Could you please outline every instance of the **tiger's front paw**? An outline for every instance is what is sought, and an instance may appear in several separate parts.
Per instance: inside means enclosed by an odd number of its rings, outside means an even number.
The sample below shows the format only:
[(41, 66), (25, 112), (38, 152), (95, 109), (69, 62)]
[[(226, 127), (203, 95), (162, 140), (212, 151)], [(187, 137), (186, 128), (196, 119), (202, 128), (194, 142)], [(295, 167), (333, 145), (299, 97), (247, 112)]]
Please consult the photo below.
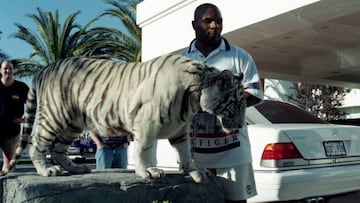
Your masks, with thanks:
[(55, 176), (62, 175), (63, 173), (63, 171), (60, 166), (52, 166), (48, 168), (45, 169), (47, 170), (39, 171), (38, 170), (38, 174), (41, 176), (47, 177), (51, 176)]
[(154, 167), (150, 167), (146, 169), (146, 170), (148, 174), (148, 178), (153, 179), (157, 179), (164, 178), (165, 176), (165, 172), (162, 170), (158, 168)]

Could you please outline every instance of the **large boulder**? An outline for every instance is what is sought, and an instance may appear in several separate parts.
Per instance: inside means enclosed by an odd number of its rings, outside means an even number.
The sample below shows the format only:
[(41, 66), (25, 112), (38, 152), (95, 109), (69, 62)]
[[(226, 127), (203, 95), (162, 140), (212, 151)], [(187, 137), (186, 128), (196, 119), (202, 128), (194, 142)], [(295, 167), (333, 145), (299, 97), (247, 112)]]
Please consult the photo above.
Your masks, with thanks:
[(164, 179), (157, 180), (147, 179), (143, 179), (135, 175), (134, 171), (130, 170), (111, 169), (105, 170), (93, 170), (93, 173), (78, 175), (68, 175), (53, 177), (43, 177), (39, 176), (34, 173), (13, 173), (1, 178), (0, 180), (2, 187), (2, 202), (6, 203), (11, 202), (21, 202), (72, 203), (70, 202), (79, 203), (85, 202), (90, 203), (151, 203), (219, 203), (224, 202), (222, 189), (214, 177), (209, 177), (209, 182), (205, 184), (197, 184), (192, 181), (191, 178), (182, 174), (173, 172), (167, 174)]

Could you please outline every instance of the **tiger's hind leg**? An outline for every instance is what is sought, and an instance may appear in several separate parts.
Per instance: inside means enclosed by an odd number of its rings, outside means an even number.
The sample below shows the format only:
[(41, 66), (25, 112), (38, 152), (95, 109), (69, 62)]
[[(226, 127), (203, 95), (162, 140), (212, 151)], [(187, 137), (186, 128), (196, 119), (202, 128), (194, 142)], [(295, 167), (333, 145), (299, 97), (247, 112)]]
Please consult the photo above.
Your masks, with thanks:
[(55, 141), (53, 147), (52, 154), (52, 158), (55, 163), (59, 163), (64, 169), (73, 174), (80, 174), (87, 173), (91, 172), (91, 169), (85, 164), (81, 164), (79, 165), (74, 163), (68, 156), (68, 152), (69, 144), (62, 143), (57, 141)]
[[(68, 158), (67, 153), (68, 146), (81, 134), (72, 133), (69, 129), (63, 129), (60, 125), (56, 125), (48, 126), (52, 123), (45, 122), (43, 119), (37, 119), (37, 124), (34, 128), (31, 144), (29, 146), (29, 154), (34, 166), (36, 169), (38, 174), (42, 176), (54, 176), (61, 175), (63, 172), (61, 167), (59, 166), (48, 165), (46, 158), (46, 154), (52, 145), (52, 158), (54, 162), (59, 164), (71, 173), (83, 173), (91, 171), (87, 166), (77, 166)], [(57, 140), (61, 139), (63, 143), (67, 144), (62, 144)], [(57, 134), (59, 136), (57, 139)]]
[(49, 148), (50, 144), (51, 146), (51, 141), (43, 142), (39, 141), (39, 139), (37, 136), (33, 136), (31, 144), (29, 142), (29, 154), (34, 166), (35, 167), (38, 174), (45, 177), (50, 176), (56, 176), (62, 174), (62, 170), (59, 166), (55, 166), (47, 167), (46, 158), (46, 153)]
[(178, 157), (180, 164), (180, 169), (184, 171), (185, 173), (189, 174), (194, 181), (194, 182), (199, 183), (205, 183), (208, 181), (207, 176), (204, 170), (199, 170), (195, 165), (195, 164), (191, 158), (190, 149), (190, 142), (188, 134), (184, 128), (182, 135), (179, 136), (175, 138), (169, 139), (170, 144), (174, 147), (178, 155)]
[(64, 130), (62, 134), (58, 138), (54, 140), (53, 146), (51, 152), (53, 162), (61, 165), (64, 169), (73, 174), (80, 174), (87, 173), (91, 172), (91, 170), (88, 166), (84, 164), (78, 165), (76, 164), (69, 158), (68, 153), (68, 149), (72, 142), (77, 139), (79, 138), (81, 132), (75, 132), (69, 128), (66, 130)]

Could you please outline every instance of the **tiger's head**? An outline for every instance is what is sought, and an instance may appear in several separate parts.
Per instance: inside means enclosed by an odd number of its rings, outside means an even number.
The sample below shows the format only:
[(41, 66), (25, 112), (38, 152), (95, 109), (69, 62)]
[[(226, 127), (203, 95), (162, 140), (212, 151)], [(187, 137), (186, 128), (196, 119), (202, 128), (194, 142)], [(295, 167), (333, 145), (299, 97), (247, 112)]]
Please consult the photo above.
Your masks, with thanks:
[(225, 70), (217, 74), (206, 78), (203, 87), (201, 91), (200, 104), (202, 110), (217, 116), (221, 122), (224, 131), (227, 132), (240, 128), (244, 125), (245, 115), (246, 101), (242, 90), (243, 88), (241, 82), (244, 75), (239, 76), (235, 76), (229, 70)]

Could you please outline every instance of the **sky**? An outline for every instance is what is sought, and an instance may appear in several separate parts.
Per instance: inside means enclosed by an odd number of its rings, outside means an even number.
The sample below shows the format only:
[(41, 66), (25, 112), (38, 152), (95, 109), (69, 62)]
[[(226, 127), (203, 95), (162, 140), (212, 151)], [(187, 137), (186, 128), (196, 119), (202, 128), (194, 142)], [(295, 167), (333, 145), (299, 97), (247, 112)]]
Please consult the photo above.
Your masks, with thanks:
[[(0, 49), (8, 55), (11, 59), (16, 58), (28, 58), (32, 50), (30, 46), (22, 40), (10, 36), (17, 32), (17, 27), (13, 24), (17, 23), (21, 24), (30, 29), (36, 32), (36, 25), (32, 18), (25, 16), (28, 14), (33, 14), (38, 15), (37, 7), (38, 7), (45, 11), (54, 13), (57, 9), (59, 13), (60, 22), (63, 22), (71, 14), (80, 10), (81, 12), (77, 16), (75, 22), (83, 26), (99, 14), (106, 9), (115, 8), (101, 0), (1, 0), (0, 15), (0, 30), (2, 33), (0, 36)], [(101, 18), (101, 20), (93, 25), (98, 26), (104, 26), (121, 29), (124, 29), (119, 20), (113, 17), (106, 16)]]

